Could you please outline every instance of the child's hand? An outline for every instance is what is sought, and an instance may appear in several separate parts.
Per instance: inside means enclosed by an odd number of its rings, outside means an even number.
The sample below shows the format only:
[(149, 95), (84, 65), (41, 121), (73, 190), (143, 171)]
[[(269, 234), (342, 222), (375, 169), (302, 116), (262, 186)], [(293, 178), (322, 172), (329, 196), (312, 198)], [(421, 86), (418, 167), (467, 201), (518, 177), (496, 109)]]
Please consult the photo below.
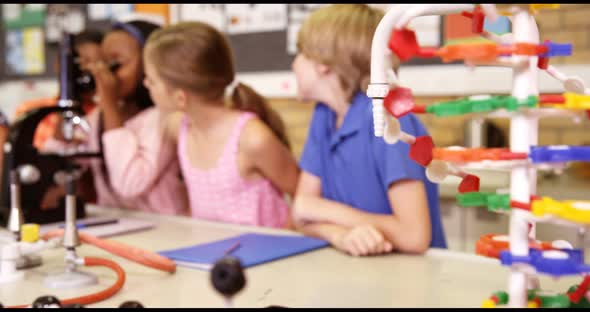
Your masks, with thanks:
[(115, 75), (102, 60), (97, 62), (88, 64), (87, 68), (91, 73), (95, 80), (96, 86), (96, 96), (101, 100), (96, 104), (103, 105), (116, 105), (118, 97), (118, 88), (117, 90), (118, 80)]
[(354, 226), (349, 231), (344, 233), (336, 242), (335, 247), (354, 256), (363, 256), (381, 254), (391, 252), (393, 249), (393, 244), (385, 239), (385, 237), (374, 227), (370, 225)]
[(59, 202), (66, 194), (65, 187), (58, 185), (56, 186), (52, 186), (48, 188), (42, 199), (40, 209), (43, 210), (47, 210), (55, 208), (59, 206)]
[(293, 205), (292, 210), (292, 217), (294, 223), (304, 225), (313, 221), (312, 215), (312, 211), (310, 211), (309, 207), (312, 206), (312, 203), (309, 203), (309, 198), (306, 196), (301, 196), (296, 199)]

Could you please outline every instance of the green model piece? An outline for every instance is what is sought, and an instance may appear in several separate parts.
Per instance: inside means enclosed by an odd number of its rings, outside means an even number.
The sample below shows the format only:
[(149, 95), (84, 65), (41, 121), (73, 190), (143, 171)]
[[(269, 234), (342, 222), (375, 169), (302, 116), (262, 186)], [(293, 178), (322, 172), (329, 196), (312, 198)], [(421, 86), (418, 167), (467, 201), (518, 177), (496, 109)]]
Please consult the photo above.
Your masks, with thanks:
[(538, 97), (534, 96), (530, 96), (526, 99), (521, 101), (511, 96), (491, 96), (481, 99), (465, 98), (457, 100), (436, 103), (426, 107), (426, 112), (437, 116), (438, 117), (462, 115), (464, 114), (475, 113), (489, 112), (494, 110), (503, 108), (509, 111), (514, 111), (522, 107), (535, 107), (538, 103)]
[(456, 198), (459, 204), (460, 205), (466, 207), (478, 207), (485, 206), (490, 211), (496, 212), (501, 211), (510, 211), (510, 198), (508, 194), (482, 193), (484, 192), (467, 192), (469, 193), (458, 194)]

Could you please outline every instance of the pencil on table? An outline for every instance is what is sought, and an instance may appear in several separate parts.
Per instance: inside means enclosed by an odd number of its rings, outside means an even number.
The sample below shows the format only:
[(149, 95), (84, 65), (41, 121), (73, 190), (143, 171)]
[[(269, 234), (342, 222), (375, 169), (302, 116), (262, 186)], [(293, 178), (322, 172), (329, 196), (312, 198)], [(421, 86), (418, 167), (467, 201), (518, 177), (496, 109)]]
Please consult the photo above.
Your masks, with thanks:
[(230, 254), (238, 248), (240, 247), (240, 242), (237, 242), (235, 243), (225, 251), (224, 256), (226, 256)]

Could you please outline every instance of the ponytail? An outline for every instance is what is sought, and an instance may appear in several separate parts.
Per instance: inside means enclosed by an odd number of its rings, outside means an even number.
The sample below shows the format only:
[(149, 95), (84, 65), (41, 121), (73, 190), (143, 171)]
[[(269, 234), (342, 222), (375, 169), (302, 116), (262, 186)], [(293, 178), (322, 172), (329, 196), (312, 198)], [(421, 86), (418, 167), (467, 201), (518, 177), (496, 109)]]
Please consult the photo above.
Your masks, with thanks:
[(231, 106), (236, 109), (255, 113), (272, 131), (281, 142), (290, 149), (290, 144), (285, 131), (285, 126), (278, 113), (271, 109), (265, 99), (250, 87), (235, 80), (234, 57), (227, 37), (210, 25), (202, 22), (182, 22), (158, 30), (151, 35), (146, 44), (146, 56), (154, 65), (160, 77), (171, 86), (183, 88), (211, 101), (223, 100), (227, 92), (231, 100)]
[(255, 113), (272, 131), (279, 139), (286, 146), (290, 149), (290, 144), (285, 130), (285, 126), (279, 114), (270, 107), (265, 99), (250, 87), (242, 83), (238, 83), (234, 89), (233, 94), (231, 94), (232, 108)]

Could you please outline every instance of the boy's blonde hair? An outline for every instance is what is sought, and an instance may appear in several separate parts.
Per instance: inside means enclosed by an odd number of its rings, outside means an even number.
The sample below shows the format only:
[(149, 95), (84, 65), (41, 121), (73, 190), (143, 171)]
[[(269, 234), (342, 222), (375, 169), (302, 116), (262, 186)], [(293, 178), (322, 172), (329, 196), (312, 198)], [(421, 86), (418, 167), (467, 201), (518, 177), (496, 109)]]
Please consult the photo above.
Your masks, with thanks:
[[(364, 4), (335, 4), (315, 10), (306, 20), (301, 27), (297, 40), (298, 52), (315, 61), (331, 68), (338, 76), (342, 87), (350, 100), (357, 90), (366, 91), (370, 78), (370, 65), (372, 40), (376, 29), (384, 15), (383, 11)], [(396, 72), (400, 62), (394, 57), (393, 64)]]
[[(144, 52), (145, 58), (153, 63), (159, 76), (169, 85), (191, 91), (212, 100), (223, 98), (226, 88), (235, 80), (234, 57), (229, 42), (225, 36), (213, 27), (205, 23), (199, 22), (183, 22), (160, 29), (151, 34), (147, 41)], [(273, 132), (285, 145), (290, 146), (283, 121), (277, 113), (271, 109), (265, 99), (249, 86), (239, 82), (231, 95), (231, 104), (233, 108), (256, 113), (261, 120), (270, 127)]]

